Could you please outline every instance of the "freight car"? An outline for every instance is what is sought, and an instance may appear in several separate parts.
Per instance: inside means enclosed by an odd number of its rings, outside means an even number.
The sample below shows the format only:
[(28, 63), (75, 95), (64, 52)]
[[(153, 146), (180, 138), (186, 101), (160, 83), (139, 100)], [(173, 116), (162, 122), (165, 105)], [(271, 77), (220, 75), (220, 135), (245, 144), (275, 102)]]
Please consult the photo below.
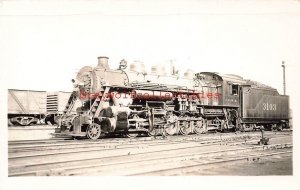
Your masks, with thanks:
[[(30, 125), (41, 124), (57, 124), (62, 113), (66, 105), (71, 94), (71, 92), (61, 92), (63, 91), (55, 92), (38, 91), (30, 90), (26, 90), (8, 89), (8, 126), (17, 125), (26, 126)], [(81, 106), (80, 102), (73, 107), (75, 108)], [(73, 110), (71, 110), (70, 114), (74, 114), (76, 112)]]
[[(51, 125), (57, 124), (61, 121), (59, 120), (65, 108), (69, 98), (71, 94), (71, 92), (59, 91), (56, 92), (47, 92), (46, 107), (47, 115), (46, 113), (45, 123)], [(75, 104), (74, 108), (71, 112), (71, 114), (75, 114), (75, 108), (80, 107), (81, 105), (80, 101), (77, 101)]]
[(46, 102), (45, 104), (46, 96), (46, 91), (21, 90), (13, 89), (8, 89), (8, 125), (20, 125), (24, 126), (34, 124), (41, 123), (45, 117), (46, 109)]
[[(288, 96), (280, 96), (275, 89), (243, 78), (236, 75), (221, 75), (211, 72), (203, 72), (195, 73), (188, 69), (182, 77), (178, 76), (173, 67), (168, 75), (162, 67), (156, 66), (151, 67), (151, 73), (146, 73), (143, 63), (132, 63), (128, 71), (126, 60), (121, 61), (118, 69), (110, 69), (107, 57), (99, 57), (97, 67), (84, 66), (78, 73), (76, 79), (73, 79), (74, 85), (74, 90), (62, 115), (59, 127), (60, 132), (75, 137), (86, 137), (97, 140), (102, 134), (119, 133), (117, 134), (136, 135), (142, 133), (150, 135), (172, 135), (179, 134), (186, 135), (192, 133), (200, 134), (205, 133), (209, 130), (230, 131), (254, 129), (257, 125), (288, 127)], [(77, 115), (70, 114), (77, 100), (82, 101), (82, 106), (76, 109)]]

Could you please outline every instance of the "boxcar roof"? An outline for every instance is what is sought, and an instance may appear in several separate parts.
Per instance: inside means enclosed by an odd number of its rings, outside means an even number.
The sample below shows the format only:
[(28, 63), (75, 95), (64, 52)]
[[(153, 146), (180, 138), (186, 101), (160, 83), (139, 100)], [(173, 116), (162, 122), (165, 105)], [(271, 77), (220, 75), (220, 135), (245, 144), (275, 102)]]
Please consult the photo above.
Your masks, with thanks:
[(10, 91), (25, 91), (38, 92), (45, 92), (47, 91), (41, 90), (35, 90), (21, 89), (7, 89)]

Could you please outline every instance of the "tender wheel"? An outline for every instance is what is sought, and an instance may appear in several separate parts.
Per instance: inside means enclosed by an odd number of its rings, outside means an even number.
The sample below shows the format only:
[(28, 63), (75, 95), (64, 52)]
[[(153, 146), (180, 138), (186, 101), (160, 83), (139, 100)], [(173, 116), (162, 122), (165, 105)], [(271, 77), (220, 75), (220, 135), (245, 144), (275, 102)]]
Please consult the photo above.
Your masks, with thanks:
[(93, 140), (95, 140), (99, 138), (101, 134), (101, 126), (95, 123), (91, 124), (90, 124), (87, 129), (87, 137)]
[(205, 133), (206, 131), (206, 127), (204, 119), (200, 119), (202, 120), (197, 121), (195, 126), (194, 127), (194, 133), (199, 134)]
[(218, 118), (217, 117), (214, 121), (216, 126), (217, 126), (217, 131), (221, 131), (221, 120)]
[(283, 124), (278, 124), (277, 127), (277, 131), (282, 131), (283, 127)]

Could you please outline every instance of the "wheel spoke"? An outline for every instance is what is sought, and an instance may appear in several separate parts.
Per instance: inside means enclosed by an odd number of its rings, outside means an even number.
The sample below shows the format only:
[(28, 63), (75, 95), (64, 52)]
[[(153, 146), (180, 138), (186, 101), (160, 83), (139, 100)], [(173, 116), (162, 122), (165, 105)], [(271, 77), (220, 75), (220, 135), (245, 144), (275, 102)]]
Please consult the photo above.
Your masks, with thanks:
[(93, 140), (95, 140), (99, 138), (101, 134), (101, 126), (95, 123), (91, 124), (90, 124), (87, 129), (87, 137)]

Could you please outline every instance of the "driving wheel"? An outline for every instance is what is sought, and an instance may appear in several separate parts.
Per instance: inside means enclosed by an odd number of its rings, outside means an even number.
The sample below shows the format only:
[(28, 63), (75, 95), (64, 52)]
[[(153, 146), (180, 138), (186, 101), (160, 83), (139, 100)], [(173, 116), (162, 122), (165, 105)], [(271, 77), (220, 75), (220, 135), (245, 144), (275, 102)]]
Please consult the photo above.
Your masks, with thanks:
[(204, 119), (202, 119), (197, 121), (196, 120), (194, 127), (194, 133), (199, 134), (205, 133), (206, 131), (206, 127)]

